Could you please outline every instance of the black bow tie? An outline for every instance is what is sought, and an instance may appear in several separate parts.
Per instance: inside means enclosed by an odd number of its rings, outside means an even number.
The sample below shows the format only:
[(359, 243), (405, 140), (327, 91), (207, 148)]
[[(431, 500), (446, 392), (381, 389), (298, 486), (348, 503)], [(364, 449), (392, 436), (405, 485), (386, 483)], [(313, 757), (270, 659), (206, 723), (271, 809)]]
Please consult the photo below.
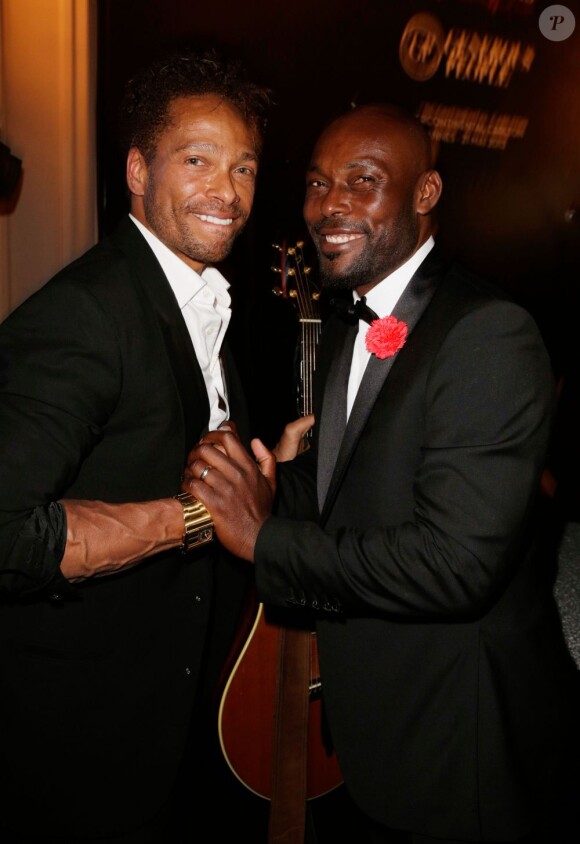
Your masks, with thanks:
[(380, 317), (366, 304), (366, 297), (363, 296), (355, 302), (350, 302), (339, 299), (332, 299), (330, 303), (338, 315), (346, 321), (352, 324), (356, 324), (360, 320), (370, 323)]

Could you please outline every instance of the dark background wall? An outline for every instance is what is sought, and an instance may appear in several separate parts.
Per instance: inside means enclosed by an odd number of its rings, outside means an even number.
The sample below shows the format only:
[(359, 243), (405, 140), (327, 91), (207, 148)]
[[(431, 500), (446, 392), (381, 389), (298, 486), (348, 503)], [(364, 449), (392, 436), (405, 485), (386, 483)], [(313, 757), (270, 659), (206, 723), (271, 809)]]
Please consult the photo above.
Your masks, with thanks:
[[(503, 150), (442, 141), (438, 160), (445, 184), (440, 211), (440, 241), (450, 253), (497, 281), (536, 312), (559, 368), (566, 313), (560, 304), (575, 292), (580, 267), (580, 212), (567, 222), (565, 212), (580, 205), (580, 2), (569, 0), (567, 7), (575, 13), (577, 25), (572, 37), (558, 43), (544, 38), (538, 26), (538, 15), (550, 4), (524, 0), (299, 0), (286, 4), (255, 0), (201, 4), (192, 0), (101, 0), (99, 14), (99, 207), (101, 232), (109, 229), (125, 209), (124, 164), (116, 150), (116, 113), (123, 84), (139, 65), (169, 47), (187, 44), (213, 47), (242, 58), (258, 80), (271, 88), (276, 102), (270, 123), (253, 218), (224, 268), (232, 282), (236, 314), (231, 332), (253, 402), (256, 432), (270, 439), (277, 437), (280, 425), (295, 413), (292, 360), (296, 328), (295, 314), (288, 302), (274, 297), (271, 290), (278, 281), (270, 266), (280, 258), (271, 245), (304, 237), (301, 209), (305, 167), (312, 144), (325, 121), (352, 104), (384, 99), (417, 110), (423, 102), (521, 116), (527, 121), (524, 138), (511, 138)], [(447, 35), (454, 27), (532, 47), (534, 58), (528, 71), (515, 71), (506, 87), (468, 81), (445, 74), (445, 58), (431, 77), (421, 82), (411, 78), (400, 63), (399, 48), (405, 27), (416, 13), (431, 13)]]

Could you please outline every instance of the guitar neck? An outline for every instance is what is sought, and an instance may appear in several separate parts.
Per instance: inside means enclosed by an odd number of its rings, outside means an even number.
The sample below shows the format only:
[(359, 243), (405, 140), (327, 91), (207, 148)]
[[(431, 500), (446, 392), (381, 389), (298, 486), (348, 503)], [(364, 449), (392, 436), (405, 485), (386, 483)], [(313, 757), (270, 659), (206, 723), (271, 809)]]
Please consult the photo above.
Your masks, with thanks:
[(311, 413), (313, 408), (312, 401), (313, 376), (316, 364), (316, 352), (321, 331), (321, 321), (319, 307), (319, 291), (309, 278), (310, 268), (305, 264), (302, 242), (298, 242), (294, 247), (276, 246), (281, 254), (280, 267), (272, 267), (274, 271), (280, 273), (282, 278), (282, 288), (275, 288), (274, 292), (290, 300), (294, 305), (298, 313), (300, 328), (300, 335), (296, 351), (296, 383), (298, 414), (303, 415)]
[(308, 318), (300, 318), (300, 325), (301, 329), (298, 377), (298, 389), (299, 411), (303, 416), (313, 412), (313, 378), (316, 365), (316, 353), (321, 330), (321, 317), (310, 317)]

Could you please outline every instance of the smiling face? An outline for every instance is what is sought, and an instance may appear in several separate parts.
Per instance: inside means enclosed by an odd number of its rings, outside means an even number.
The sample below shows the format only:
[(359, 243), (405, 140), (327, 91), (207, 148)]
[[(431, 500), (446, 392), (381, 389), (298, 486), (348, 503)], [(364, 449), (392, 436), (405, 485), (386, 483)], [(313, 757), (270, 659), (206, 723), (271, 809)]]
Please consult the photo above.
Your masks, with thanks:
[(441, 190), (441, 182), (437, 172), (429, 169), (430, 157), (429, 147), (420, 130), (387, 107), (363, 106), (334, 121), (322, 134), (316, 145), (308, 171), (304, 216), (319, 256), (321, 281), (324, 285), (358, 290), (361, 296), (407, 260), (427, 238), (433, 229), (429, 214), (438, 200)]
[(219, 262), (229, 254), (235, 239), (243, 229), (252, 207), (258, 165), (255, 136), (236, 107), (214, 95), (181, 97), (174, 100), (169, 109), (170, 121), (159, 137), (152, 157), (148, 162), (135, 146), (129, 152), (127, 166), (127, 181), (131, 194), (131, 213), (187, 264), (199, 272), (209, 263)]

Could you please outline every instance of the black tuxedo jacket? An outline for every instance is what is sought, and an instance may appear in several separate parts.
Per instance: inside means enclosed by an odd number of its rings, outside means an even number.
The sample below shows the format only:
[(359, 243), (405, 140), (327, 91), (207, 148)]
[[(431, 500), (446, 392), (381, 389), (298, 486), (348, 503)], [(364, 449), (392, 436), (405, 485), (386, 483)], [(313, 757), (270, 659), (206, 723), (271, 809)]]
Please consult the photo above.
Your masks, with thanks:
[[(0, 329), (5, 367), (0, 410), (1, 487), (0, 492), (0, 582), (5, 588), (0, 613), (0, 818), (4, 825), (29, 833), (107, 836), (135, 828), (154, 816), (166, 799), (176, 775), (199, 682), (207, 630), (213, 623), (222, 637), (236, 626), (235, 610), (245, 576), (243, 564), (221, 556), (216, 543), (185, 556), (178, 551), (164, 552), (121, 574), (87, 581), (77, 587), (75, 597), (54, 602), (37, 593), (22, 599), (17, 593), (29, 573), (27, 559), (15, 558), (16, 537), (33, 508), (61, 498), (121, 502), (159, 499), (177, 494), (186, 455), (207, 427), (209, 406), (202, 374), (175, 297), (152, 251), (129, 218), (114, 235), (68, 266), (10, 316)], [(232, 415), (245, 431), (246, 408), (228, 347), (223, 352)], [(231, 615), (215, 616), (215, 579), (227, 590), (216, 605), (231, 607)]]
[(406, 343), (393, 358), (370, 360), (343, 436), (348, 367), (341, 364), (342, 349), (352, 347), (351, 329), (333, 315), (325, 324), (319, 352), (315, 393), (318, 445), (281, 471), (279, 512), (260, 531), (256, 552), (256, 579), (260, 601), (316, 610), (323, 696), (331, 732), (348, 790), (365, 813), (388, 826), (434, 837), (505, 841), (526, 834), (547, 798), (562, 751), (568, 661), (544, 563), (532, 556), (532, 532), (539, 481), (549, 440), (554, 393), (549, 360), (533, 320), (521, 308), (458, 267), (447, 267), (434, 250), (415, 274), (393, 313), (410, 328)]

